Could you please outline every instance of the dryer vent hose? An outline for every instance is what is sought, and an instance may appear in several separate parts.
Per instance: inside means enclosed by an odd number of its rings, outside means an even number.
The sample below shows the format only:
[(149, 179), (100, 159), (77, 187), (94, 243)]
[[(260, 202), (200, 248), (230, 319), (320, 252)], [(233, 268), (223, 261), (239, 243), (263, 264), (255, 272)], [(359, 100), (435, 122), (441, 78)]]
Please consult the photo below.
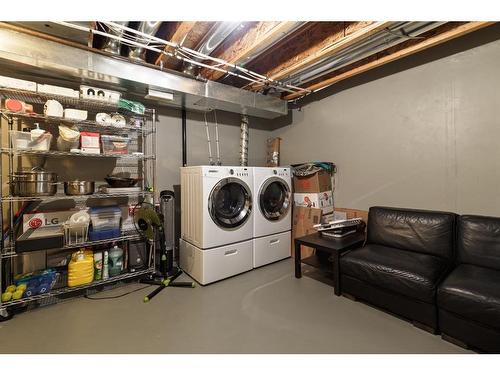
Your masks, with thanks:
[(243, 166), (248, 166), (248, 151), (249, 131), (249, 126), (248, 128), (249, 121), (248, 116), (244, 115), (242, 115), (240, 129), (240, 165)]

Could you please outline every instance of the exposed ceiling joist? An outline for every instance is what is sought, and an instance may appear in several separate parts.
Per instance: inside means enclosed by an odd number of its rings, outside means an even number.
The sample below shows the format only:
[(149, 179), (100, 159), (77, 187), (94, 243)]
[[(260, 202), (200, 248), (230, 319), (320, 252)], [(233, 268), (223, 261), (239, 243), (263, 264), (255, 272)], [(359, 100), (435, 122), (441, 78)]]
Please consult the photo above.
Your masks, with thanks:
[[(266, 72), (265, 75), (270, 77), (275, 80), (280, 80), (309, 66), (367, 38), (379, 31), (391, 25), (394, 22), (362, 22), (349, 23), (341, 27), (326, 27), (329, 32), (319, 43), (312, 44), (307, 48), (302, 47), (299, 52)], [(318, 27), (329, 26), (324, 23), (318, 23)], [(253, 88), (258, 89), (263, 86), (254, 84)]]
[[(227, 40), (223, 44), (219, 49), (220, 52), (215, 56), (236, 65), (245, 63), (247, 59), (252, 58), (255, 53), (261, 50), (269, 45), (280, 36), (288, 33), (295, 27), (297, 23), (288, 21), (280, 22), (277, 21), (273, 22), (257, 22), (248, 29), (245, 34), (240, 37)], [(223, 76), (222, 72), (205, 69), (200, 73), (206, 78), (212, 80), (216, 80)]]
[[(183, 22), (177, 22), (170, 37), (166, 39), (172, 42), (190, 48), (195, 48), (209, 30), (214, 24), (214, 22), (181, 21)], [(154, 64), (159, 65), (163, 62), (163, 68), (175, 69), (180, 67), (180, 62), (173, 59), (169, 59), (164, 55), (160, 55)], [(164, 49), (167, 51), (173, 52), (171, 46)]]
[[(403, 58), (461, 36), (493, 24), (495, 22), (467, 22), (447, 31), (441, 33), (405, 48), (400, 49), (395, 52), (375, 60), (366, 63), (322, 81), (309, 86), (306, 88), (312, 91), (316, 91), (324, 88), (338, 82), (399, 59)], [(293, 93), (284, 97), (284, 99), (289, 100), (295, 99), (303, 95)]]

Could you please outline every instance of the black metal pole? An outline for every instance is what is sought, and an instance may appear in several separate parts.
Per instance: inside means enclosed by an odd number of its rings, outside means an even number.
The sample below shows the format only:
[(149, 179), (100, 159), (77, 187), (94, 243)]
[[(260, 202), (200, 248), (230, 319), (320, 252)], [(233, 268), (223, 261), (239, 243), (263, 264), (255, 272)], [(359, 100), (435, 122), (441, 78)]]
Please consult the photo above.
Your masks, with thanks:
[(187, 166), (187, 134), (186, 115), (186, 111), (184, 107), (182, 110), (182, 164), (184, 167)]

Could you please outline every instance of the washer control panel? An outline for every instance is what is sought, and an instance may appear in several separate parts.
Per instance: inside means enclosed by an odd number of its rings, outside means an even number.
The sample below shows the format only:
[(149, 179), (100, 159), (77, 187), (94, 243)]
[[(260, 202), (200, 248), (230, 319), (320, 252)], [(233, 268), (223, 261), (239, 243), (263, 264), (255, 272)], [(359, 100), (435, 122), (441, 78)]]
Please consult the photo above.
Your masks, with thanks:
[(244, 167), (207, 167), (204, 174), (205, 176), (216, 177), (220, 178), (226, 176), (243, 177), (247, 177), (251, 176), (250, 168)]
[(241, 169), (236, 171), (235, 174), (236, 176), (241, 177), (247, 177), (249, 176), (249, 172), (248, 168), (241, 168)]

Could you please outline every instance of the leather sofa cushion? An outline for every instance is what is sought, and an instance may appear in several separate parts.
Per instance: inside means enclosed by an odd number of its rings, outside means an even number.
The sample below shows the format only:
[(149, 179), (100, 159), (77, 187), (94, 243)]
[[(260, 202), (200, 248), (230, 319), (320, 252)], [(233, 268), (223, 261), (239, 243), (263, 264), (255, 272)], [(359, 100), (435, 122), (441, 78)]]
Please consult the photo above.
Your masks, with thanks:
[(450, 259), (454, 256), (454, 252), (455, 221), (456, 215), (452, 213), (432, 211), (382, 207), (371, 207), (369, 211), (367, 243), (371, 243), (401, 249), (428, 254)]
[(437, 284), (444, 275), (448, 267), (448, 262), (440, 257), (372, 244), (368, 244), (364, 247), (347, 253), (341, 257), (340, 269), (342, 273), (395, 293), (430, 303), (435, 303), (435, 294)]
[(500, 218), (481, 216), (466, 215), (459, 217), (457, 243), (459, 263), (466, 263), (500, 270)]
[(455, 269), (451, 273), (439, 287), (437, 301), (438, 307), (473, 321), (484, 324), (488, 326), (500, 329), (500, 271), (492, 269), (471, 265), (462, 264)]

